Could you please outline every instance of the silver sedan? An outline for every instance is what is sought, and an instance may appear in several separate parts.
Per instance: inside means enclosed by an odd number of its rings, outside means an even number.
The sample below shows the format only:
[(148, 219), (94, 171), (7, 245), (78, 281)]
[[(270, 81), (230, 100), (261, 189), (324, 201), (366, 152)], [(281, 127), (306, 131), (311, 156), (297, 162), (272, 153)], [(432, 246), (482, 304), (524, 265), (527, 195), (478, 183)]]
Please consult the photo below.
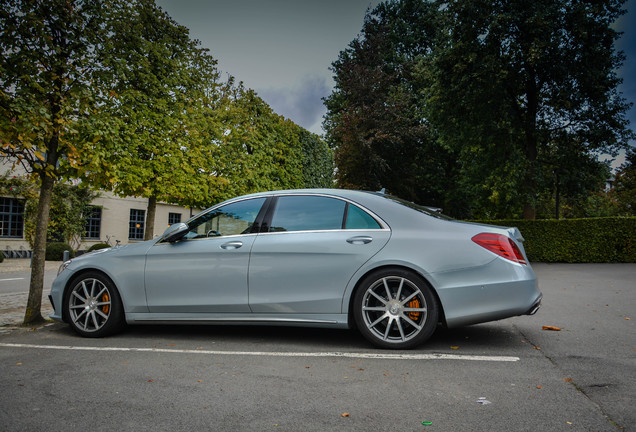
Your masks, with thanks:
[(98, 251), (64, 262), (49, 294), (55, 311), (50, 317), (68, 323), (80, 336), (101, 337), (120, 331), (126, 324), (180, 323), (293, 325), (344, 328), (356, 327), (363, 336), (378, 347), (398, 349), (412, 348), (428, 340), (439, 324), (456, 327), (537, 312), (542, 296), (522, 245), (523, 238), (517, 229), (461, 222), (447, 218), (431, 208), (423, 207), (380, 193), (325, 189), (264, 192), (240, 197), (215, 205), (185, 222), (172, 225), (157, 239)]

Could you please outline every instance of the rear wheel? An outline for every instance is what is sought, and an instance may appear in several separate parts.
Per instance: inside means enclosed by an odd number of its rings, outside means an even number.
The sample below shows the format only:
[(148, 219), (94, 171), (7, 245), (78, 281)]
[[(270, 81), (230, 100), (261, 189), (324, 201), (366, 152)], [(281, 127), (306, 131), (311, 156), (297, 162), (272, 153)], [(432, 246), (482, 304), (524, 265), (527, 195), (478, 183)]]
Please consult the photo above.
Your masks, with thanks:
[(91, 272), (81, 275), (72, 281), (65, 300), (66, 315), (71, 326), (78, 334), (87, 337), (103, 337), (119, 331), (124, 325), (124, 317), (121, 299), (113, 282), (101, 273)]
[(362, 282), (354, 297), (354, 317), (358, 328), (362, 335), (378, 347), (393, 349), (407, 349), (412, 348), (426, 341), (433, 333), (437, 325), (439, 314), (439, 309), (436, 298), (426, 282), (420, 277), (412, 272), (400, 269), (387, 269), (372, 274), (365, 278)]

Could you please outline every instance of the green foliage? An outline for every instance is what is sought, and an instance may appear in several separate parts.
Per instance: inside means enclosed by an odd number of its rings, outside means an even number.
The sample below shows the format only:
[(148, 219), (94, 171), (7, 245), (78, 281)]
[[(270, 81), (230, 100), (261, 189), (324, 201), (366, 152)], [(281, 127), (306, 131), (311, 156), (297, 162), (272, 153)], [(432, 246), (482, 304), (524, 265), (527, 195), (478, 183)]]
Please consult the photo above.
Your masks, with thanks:
[(97, 250), (104, 249), (112, 247), (111, 246), (105, 243), (98, 243), (94, 244), (87, 249), (87, 252), (91, 252)]
[(565, 0), (541, 0), (530, 2), (515, 2), (467, 0), (446, 1), (442, 14), (445, 36), (429, 58), (422, 60), (421, 75), (427, 83), (426, 113), (445, 143), (458, 151), (463, 174), (477, 208), (474, 214), (517, 215), (533, 218), (539, 192), (556, 185), (572, 198), (595, 188), (602, 170), (595, 158), (599, 151), (611, 153), (626, 147), (633, 134), (627, 127), (626, 112), (629, 106), (618, 92), (616, 71), (622, 63), (622, 54), (614, 51), (613, 43), (619, 36), (611, 25), (622, 13), (623, 0), (606, 0), (594, 6)]
[(592, 263), (627, 262), (636, 262), (636, 217), (608, 217), (604, 218), (545, 220), (501, 220), (479, 221), (483, 223), (504, 226), (516, 226), (525, 238), (524, 247), (530, 261), (541, 262)]
[(620, 214), (633, 216), (636, 215), (636, 151), (633, 147), (627, 154), (626, 161), (617, 171), (615, 177), (614, 187), (612, 194), (616, 201)]
[(61, 242), (53, 242), (47, 244), (46, 251), (46, 255), (45, 259), (48, 261), (62, 261), (63, 257), (64, 251), (69, 251), (69, 257), (72, 258), (76, 255), (75, 254), (72, 248), (69, 244)]
[(623, 62), (623, 54), (614, 50), (613, 42), (620, 36), (611, 25), (622, 13), (623, 0), (605, 0), (593, 5), (565, 0), (540, 0), (532, 2), (510, 2), (498, 0), (454, 0), (448, 1), (388, 0), (367, 14), (360, 36), (342, 51), (332, 66), (336, 87), (325, 102), (328, 110), (324, 125), (329, 143), (334, 148), (339, 186), (372, 189), (386, 187), (393, 193), (412, 200), (442, 207), (452, 216), (488, 218), (514, 217), (535, 218), (537, 206), (545, 208), (547, 201), (553, 200), (553, 215), (559, 202), (568, 207), (599, 190), (599, 185), (607, 179), (607, 166), (596, 159), (599, 152), (614, 154), (634, 138), (625, 115), (629, 105), (618, 91), (616, 71)]
[(330, 186), (333, 173), (333, 161), (332, 152), (320, 138), (274, 112), (255, 92), (240, 85), (236, 86), (231, 81), (223, 87), (219, 101), (209, 115), (214, 118), (213, 126), (221, 125), (220, 129), (205, 131), (209, 137), (208, 146), (208, 164), (203, 171), (210, 180), (210, 194), (207, 201), (202, 203), (201, 207), (238, 195), (266, 190)]
[(328, 110), (324, 124), (329, 142), (335, 149), (336, 177), (339, 187), (373, 190), (385, 188), (394, 194), (410, 200), (440, 206), (445, 204), (445, 191), (454, 190), (448, 176), (453, 169), (449, 151), (438, 144), (435, 135), (424, 118), (422, 110), (423, 95), (420, 80), (416, 74), (419, 59), (428, 55), (437, 37), (437, 7), (434, 3), (415, 0), (383, 2), (366, 16), (361, 35), (343, 51), (332, 65), (336, 84), (333, 92), (325, 101)]

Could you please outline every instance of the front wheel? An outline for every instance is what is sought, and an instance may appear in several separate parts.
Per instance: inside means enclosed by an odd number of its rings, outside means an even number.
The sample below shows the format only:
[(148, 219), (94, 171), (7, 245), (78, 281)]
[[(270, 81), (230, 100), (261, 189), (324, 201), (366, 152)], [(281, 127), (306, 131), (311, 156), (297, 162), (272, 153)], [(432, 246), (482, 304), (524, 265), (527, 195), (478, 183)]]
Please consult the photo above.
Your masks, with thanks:
[(402, 269), (387, 269), (369, 275), (362, 282), (354, 297), (353, 311), (356, 325), (363, 336), (378, 347), (393, 349), (409, 349), (421, 344), (430, 338), (437, 325), (439, 314), (439, 309), (437, 301), (426, 282), (416, 274)]
[(66, 316), (72, 328), (79, 334), (86, 337), (103, 337), (119, 331), (124, 325), (123, 306), (118, 292), (113, 282), (101, 273), (92, 272), (81, 275), (72, 281), (65, 299)]

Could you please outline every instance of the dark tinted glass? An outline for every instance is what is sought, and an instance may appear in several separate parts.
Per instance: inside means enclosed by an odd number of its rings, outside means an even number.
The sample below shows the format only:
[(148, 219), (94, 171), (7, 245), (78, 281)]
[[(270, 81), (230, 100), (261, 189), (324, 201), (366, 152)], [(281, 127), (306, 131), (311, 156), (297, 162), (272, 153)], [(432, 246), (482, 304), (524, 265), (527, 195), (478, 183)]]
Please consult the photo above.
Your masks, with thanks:
[(381, 227), (377, 221), (370, 215), (361, 209), (354, 205), (350, 204), (348, 211), (346, 225), (346, 229), (381, 229)]
[(334, 198), (315, 196), (284, 196), (279, 198), (269, 232), (278, 231), (291, 231), (324, 230), (342, 229), (343, 218), (346, 202)]

